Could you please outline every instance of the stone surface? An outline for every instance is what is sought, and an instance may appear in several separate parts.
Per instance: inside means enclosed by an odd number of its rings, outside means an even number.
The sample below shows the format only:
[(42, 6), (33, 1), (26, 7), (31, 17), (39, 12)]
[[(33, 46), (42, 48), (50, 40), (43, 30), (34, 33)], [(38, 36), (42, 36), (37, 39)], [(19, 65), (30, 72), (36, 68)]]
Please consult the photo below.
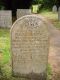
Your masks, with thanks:
[(58, 19), (60, 22), (60, 6), (58, 9)]
[(21, 17), (26, 15), (30, 15), (31, 13), (31, 9), (17, 9), (17, 19)]
[(56, 13), (57, 11), (57, 6), (55, 4), (52, 9), (53, 13)]
[(41, 18), (39, 16), (33, 15), (28, 15), (30, 16), (25, 16), (16, 21), (13, 25), (11, 31), (11, 39), (12, 49), (11, 47), (12, 51), (12, 67), (13, 75), (16, 76), (31, 78), (38, 80), (46, 80), (46, 76), (47, 72), (46, 74), (47, 68), (48, 59), (49, 45), (49, 40), (48, 27), (47, 23)]
[(1, 10), (0, 13), (0, 27), (4, 27), (5, 28), (6, 27), (11, 28), (12, 24), (12, 12), (10, 11), (5, 10)]

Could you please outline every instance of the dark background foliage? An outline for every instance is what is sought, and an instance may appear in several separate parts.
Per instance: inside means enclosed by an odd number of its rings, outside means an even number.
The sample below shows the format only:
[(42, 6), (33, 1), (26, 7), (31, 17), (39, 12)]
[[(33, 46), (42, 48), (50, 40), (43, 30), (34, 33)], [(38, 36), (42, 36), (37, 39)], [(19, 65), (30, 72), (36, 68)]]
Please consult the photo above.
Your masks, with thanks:
[(30, 8), (32, 4), (41, 4), (41, 6), (39, 10), (44, 8), (48, 9), (52, 9), (53, 5), (57, 5), (58, 8), (60, 5), (60, 0), (0, 0), (0, 9), (3, 9), (12, 10), (14, 15), (15, 13), (16, 15), (16, 9), (29, 9)]
[(12, 10), (18, 8), (23, 8), (24, 9), (29, 8), (32, 2), (32, 0), (0, 0), (0, 5), (5, 7), (5, 9), (11, 9)]
[(44, 6), (42, 7), (49, 8), (50, 8), (54, 5), (60, 6), (60, 0), (0, 0), (0, 9), (7, 9), (11, 10), (9, 9), (14, 10), (18, 8), (19, 8), (23, 9), (21, 8), (25, 9), (30, 8), (32, 4), (42, 4)]
[(41, 4), (45, 7), (47, 8), (51, 8), (52, 6), (56, 4), (58, 7), (60, 4), (60, 0), (0, 0), (0, 8), (3, 7), (5, 8), (3, 9), (9, 9), (13, 10), (17, 8), (24, 8), (22, 9), (30, 8), (30, 7), (32, 3), (35, 4)]

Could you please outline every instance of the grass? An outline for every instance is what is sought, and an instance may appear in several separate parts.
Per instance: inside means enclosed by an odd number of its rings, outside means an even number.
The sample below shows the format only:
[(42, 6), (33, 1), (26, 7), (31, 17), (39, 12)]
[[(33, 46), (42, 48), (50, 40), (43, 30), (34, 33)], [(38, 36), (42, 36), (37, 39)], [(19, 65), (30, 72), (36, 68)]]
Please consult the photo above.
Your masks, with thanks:
[(41, 14), (46, 17), (53, 20), (58, 20), (58, 16), (57, 13), (54, 13), (50, 11), (42, 11)]
[[(43, 9), (39, 11), (41, 13), (38, 13), (45, 17), (51, 21), (52, 24), (53, 22), (53, 24), (56, 28), (60, 30), (60, 21), (58, 21), (58, 13), (52, 13), (54, 12), (47, 10), (49, 9)], [(33, 5), (33, 13), (37, 13), (38, 9), (38, 5)]]
[[(2, 59), (2, 64), (5, 64), (9, 62), (10, 56), (10, 34), (8, 29), (0, 29), (0, 56), (1, 56), (3, 60)], [(2, 57), (2, 55), (3, 55), (3, 56)]]
[(54, 12), (44, 10), (44, 12), (43, 10), (40, 14), (48, 19), (56, 28), (60, 30), (60, 21), (58, 21), (58, 13), (52, 13)]
[[(9, 69), (10, 71), (9, 67), (10, 68), (9, 64), (10, 60), (10, 55), (11, 57), (10, 52), (10, 36), (9, 29), (4, 29), (0, 28), (0, 74), (4, 76), (5, 75), (6, 75), (10, 72)], [(0, 77), (1, 77), (1, 76), (0, 75)]]
[(51, 64), (48, 64), (47, 69), (47, 80), (51, 80), (52, 78), (52, 69), (50, 65)]

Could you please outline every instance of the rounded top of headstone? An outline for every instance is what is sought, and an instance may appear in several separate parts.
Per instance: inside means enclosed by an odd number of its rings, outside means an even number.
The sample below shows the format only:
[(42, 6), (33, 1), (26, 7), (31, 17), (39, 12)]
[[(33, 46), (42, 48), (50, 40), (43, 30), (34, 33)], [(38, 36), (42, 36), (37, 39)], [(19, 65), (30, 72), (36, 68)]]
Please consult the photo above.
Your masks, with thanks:
[[(29, 25), (33, 26), (32, 25), (37, 28), (37, 26), (41, 26), (39, 27), (43, 26), (47, 27), (45, 28), (48, 29), (48, 25), (49, 26), (45, 19), (44, 20), (42, 16), (34, 15), (26, 15), (16, 20), (14, 24), (13, 24), (11, 28), (11, 33), (12, 31), (12, 30), (16, 28), (16, 30), (19, 26), (20, 27), (20, 25), (25, 25), (24, 24), (26, 25), (26, 22), (28, 26)], [(30, 24), (30, 23), (31, 23), (32, 24)], [(36, 25), (33, 25), (34, 24)], [(22, 27), (24, 26), (21, 26)], [(34, 27), (32, 27), (32, 28), (33, 28)]]
[(57, 8), (56, 4), (55, 6), (54, 4), (53, 8)]
[(56, 5), (53, 6), (56, 7)]
[(55, 4), (52, 9), (53, 12), (57, 12), (57, 6)]

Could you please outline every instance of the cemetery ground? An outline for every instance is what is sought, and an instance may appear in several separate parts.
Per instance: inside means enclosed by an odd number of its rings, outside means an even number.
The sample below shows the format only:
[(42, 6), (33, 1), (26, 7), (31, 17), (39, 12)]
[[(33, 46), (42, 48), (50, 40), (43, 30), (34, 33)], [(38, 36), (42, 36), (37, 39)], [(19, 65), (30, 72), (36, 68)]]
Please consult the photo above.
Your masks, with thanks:
[(41, 15), (45, 17), (52, 23), (53, 23), (54, 26), (58, 29), (60, 29), (60, 21), (58, 21), (58, 13), (54, 13), (50, 11), (46, 10), (45, 10), (41, 12)]
[[(11, 77), (12, 74), (11, 74), (11, 61), (10, 60), (11, 59), (11, 55), (10, 54), (12, 53), (10, 52), (10, 30), (9, 29), (2, 29), (2, 28), (0, 28), (0, 80), (21, 80), (18, 78)], [(57, 27), (52, 29), (60, 29), (60, 22), (59, 22), (57, 17), (58, 16), (57, 13), (54, 14), (52, 12), (44, 11), (40, 14), (47, 18), (48, 20), (53, 23), (54, 27)], [(48, 80), (60, 80), (59, 74), (57, 74), (55, 79), (51, 79), (51, 76), (52, 76), (52, 69), (51, 69), (51, 65), (50, 64), (48, 64), (48, 71), (47, 71), (48, 72)], [(53, 31), (56, 31), (56, 30), (52, 30), (52, 33), (54, 33), (54, 35), (52, 35), (52, 37), (56, 36), (56, 38), (54, 38), (54, 39), (58, 38), (59, 39), (59, 35), (58, 34), (60, 34), (59, 31), (57, 30), (57, 35), (56, 35), (56, 33), (54, 32)], [(57, 59), (59, 57), (59, 55), (56, 55), (54, 59), (56, 59), (57, 61), (56, 62), (59, 61)], [(54, 52), (55, 50), (52, 48), (53, 50), (52, 51)], [(51, 58), (51, 60), (54, 60), (52, 59), (53, 57)], [(60, 66), (58, 65), (58, 69)], [(51, 56), (50, 54), (49, 56)], [(57, 69), (57, 67), (55, 69)], [(23, 78), (22, 80), (24, 80)], [(50, 62), (51, 63), (52, 61)], [(58, 35), (58, 36), (57, 36)], [(52, 41), (52, 40), (51, 40)], [(51, 44), (52, 44), (52, 43)], [(54, 50), (54, 51), (53, 51)], [(55, 65), (55, 64), (54, 64)], [(50, 78), (50, 79), (49, 79)]]
[(48, 61), (52, 70), (52, 80), (60, 80), (60, 64), (59, 66), (60, 60), (60, 22), (58, 20), (58, 14), (57, 13), (47, 12), (46, 11), (43, 13), (40, 14), (45, 17), (46, 19), (47, 17), (47, 20), (53, 24), (53, 26), (49, 27), (50, 37), (50, 45), (49, 54)]

